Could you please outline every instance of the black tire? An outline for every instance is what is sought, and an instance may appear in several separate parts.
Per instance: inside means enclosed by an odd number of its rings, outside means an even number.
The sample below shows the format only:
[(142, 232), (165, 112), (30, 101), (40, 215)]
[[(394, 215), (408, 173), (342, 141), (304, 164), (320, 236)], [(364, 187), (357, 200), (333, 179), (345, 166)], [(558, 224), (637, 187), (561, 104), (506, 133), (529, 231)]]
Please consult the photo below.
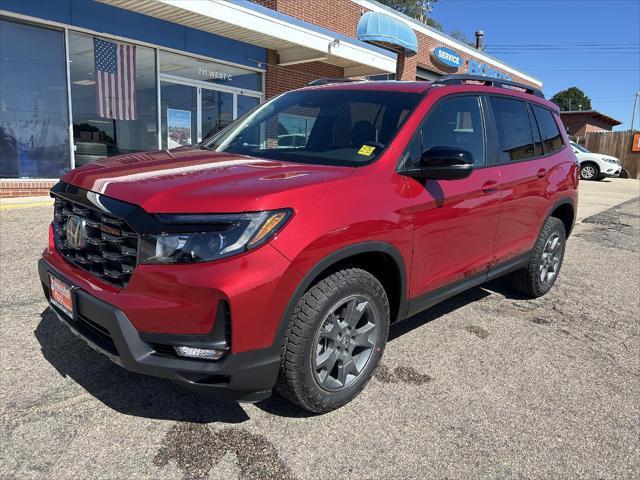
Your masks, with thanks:
[(598, 180), (600, 176), (600, 172), (599, 168), (596, 164), (592, 163), (585, 163), (580, 166), (580, 179), (588, 181), (594, 181)]
[[(302, 296), (295, 309), (287, 329), (281, 362), (280, 373), (276, 388), (280, 394), (293, 403), (311, 412), (324, 413), (343, 406), (357, 396), (371, 378), (383, 353), (388, 334), (390, 314), (389, 302), (385, 290), (377, 279), (366, 270), (351, 268), (338, 271), (316, 283)], [(330, 321), (330, 313), (337, 312), (341, 301), (345, 303), (345, 309), (355, 298), (363, 301), (357, 305), (360, 313), (362, 304), (366, 303), (365, 312), (359, 322), (371, 322), (369, 315), (375, 320), (376, 330), (373, 341), (367, 336), (371, 346), (367, 346), (368, 355), (360, 371), (350, 379), (351, 383), (344, 382), (344, 386), (336, 389), (329, 389), (321, 382), (316, 364), (323, 339), (322, 335)], [(342, 341), (336, 340), (331, 354), (341, 355), (338, 350), (346, 351)], [(325, 370), (325, 383), (332, 372)], [(346, 350), (352, 349), (355, 359), (356, 346), (351, 347), (347, 346)], [(340, 358), (333, 363), (339, 368)], [(356, 335), (357, 331), (354, 325), (352, 334)]]
[[(563, 222), (557, 218), (553, 217), (549, 217), (545, 222), (536, 242), (528, 263), (527, 267), (517, 271), (511, 275), (511, 282), (514, 288), (526, 295), (533, 298), (539, 297), (545, 294), (552, 288), (559, 274), (564, 256), (566, 241), (566, 234)], [(545, 263), (545, 258), (549, 260), (549, 256), (543, 257), (543, 253), (545, 253), (549, 241), (557, 236), (559, 243), (557, 250), (552, 258)], [(553, 270), (554, 274), (544, 282), (542, 279), (545, 265), (552, 261), (554, 264), (557, 257), (557, 264)], [(552, 269), (548, 267), (548, 273)]]

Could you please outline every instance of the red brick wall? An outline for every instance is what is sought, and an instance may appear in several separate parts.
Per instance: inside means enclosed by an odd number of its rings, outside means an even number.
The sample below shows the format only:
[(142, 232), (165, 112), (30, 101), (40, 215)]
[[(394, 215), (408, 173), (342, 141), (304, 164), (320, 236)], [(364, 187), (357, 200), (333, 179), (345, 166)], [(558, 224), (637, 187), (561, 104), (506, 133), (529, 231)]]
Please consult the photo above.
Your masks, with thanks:
[(313, 62), (283, 67), (278, 65), (279, 61), (277, 52), (272, 50), (267, 50), (267, 68), (265, 86), (266, 90), (265, 95), (268, 98), (286, 91), (303, 87), (314, 79), (330, 77), (335, 78), (340, 78), (344, 77), (344, 70), (340, 67), (321, 62)]
[(587, 132), (610, 131), (612, 130), (611, 125), (596, 118), (593, 118), (593, 114), (586, 112), (583, 114), (577, 114), (563, 115), (561, 112), (561, 119), (570, 136), (584, 136)]
[(0, 180), (0, 198), (18, 197), (37, 196), (48, 196), (50, 188), (56, 183), (56, 181), (46, 180), (15, 180)]
[[(337, 32), (350, 37), (355, 38), (358, 21), (363, 13), (367, 10), (349, 0), (253, 0), (254, 2), (283, 13)], [(401, 76), (401, 80), (416, 80), (416, 65), (444, 74), (453, 73), (435, 65), (430, 58), (431, 50), (438, 46), (446, 46), (458, 52), (464, 61), (464, 65), (455, 73), (466, 73), (466, 63), (469, 59), (478, 58), (441, 43), (420, 32), (416, 32), (419, 45), (419, 51), (417, 55), (407, 58)], [(530, 81), (504, 71), (512, 76), (514, 81), (533, 85)], [(478, 59), (482, 63), (489, 63), (482, 60)]]

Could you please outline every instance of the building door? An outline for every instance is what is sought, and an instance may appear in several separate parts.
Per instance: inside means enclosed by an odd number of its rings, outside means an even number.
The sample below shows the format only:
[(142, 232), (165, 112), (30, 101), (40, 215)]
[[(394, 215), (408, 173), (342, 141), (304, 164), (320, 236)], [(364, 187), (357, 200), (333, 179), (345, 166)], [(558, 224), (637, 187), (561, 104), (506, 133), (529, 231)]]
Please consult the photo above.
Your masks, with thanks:
[(262, 97), (255, 95), (247, 95), (205, 86), (200, 83), (181, 79), (161, 77), (160, 86), (161, 108), (161, 143), (162, 149), (168, 149), (195, 144), (216, 133), (228, 125), (236, 118), (259, 104)]
[(208, 89), (201, 89), (201, 111), (202, 125), (201, 140), (210, 136), (218, 132), (234, 120), (234, 95), (231, 93)]
[(199, 103), (199, 89), (193, 86), (161, 81), (161, 95), (162, 149), (168, 149), (195, 144), (200, 140)]

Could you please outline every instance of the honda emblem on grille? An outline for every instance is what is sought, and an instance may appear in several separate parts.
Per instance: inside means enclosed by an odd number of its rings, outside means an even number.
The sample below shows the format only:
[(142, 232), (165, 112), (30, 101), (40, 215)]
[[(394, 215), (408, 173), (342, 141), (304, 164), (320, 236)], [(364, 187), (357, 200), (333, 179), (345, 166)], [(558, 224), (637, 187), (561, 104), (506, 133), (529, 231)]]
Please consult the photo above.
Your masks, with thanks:
[(66, 242), (68, 246), (76, 250), (81, 250), (85, 248), (87, 243), (86, 220), (72, 214), (67, 220), (65, 234), (66, 232)]

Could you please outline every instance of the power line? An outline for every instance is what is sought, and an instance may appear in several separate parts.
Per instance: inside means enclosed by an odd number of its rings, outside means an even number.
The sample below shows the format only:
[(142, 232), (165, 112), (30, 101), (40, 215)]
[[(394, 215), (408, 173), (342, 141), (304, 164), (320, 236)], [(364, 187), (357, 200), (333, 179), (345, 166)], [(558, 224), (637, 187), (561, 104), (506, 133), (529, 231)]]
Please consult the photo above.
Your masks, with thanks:
[(614, 72), (629, 72), (640, 73), (640, 69), (605, 69), (607, 68), (599, 69), (591, 69), (589, 68), (585, 69), (581, 69), (536, 69), (536, 71), (549, 72), (601, 72), (605, 73)]
[[(628, 55), (632, 54), (640, 55), (640, 50), (636, 51), (615, 51), (611, 52), (603, 51), (589, 52), (585, 51), (579, 52), (570, 52), (571, 55)], [(486, 51), (486, 53), (503, 55), (504, 54), (516, 54), (520, 55), (525, 54), (547, 54), (551, 52), (547, 51), (518, 51), (512, 50), (508, 51), (498, 50), (492, 50), (490, 51)]]

